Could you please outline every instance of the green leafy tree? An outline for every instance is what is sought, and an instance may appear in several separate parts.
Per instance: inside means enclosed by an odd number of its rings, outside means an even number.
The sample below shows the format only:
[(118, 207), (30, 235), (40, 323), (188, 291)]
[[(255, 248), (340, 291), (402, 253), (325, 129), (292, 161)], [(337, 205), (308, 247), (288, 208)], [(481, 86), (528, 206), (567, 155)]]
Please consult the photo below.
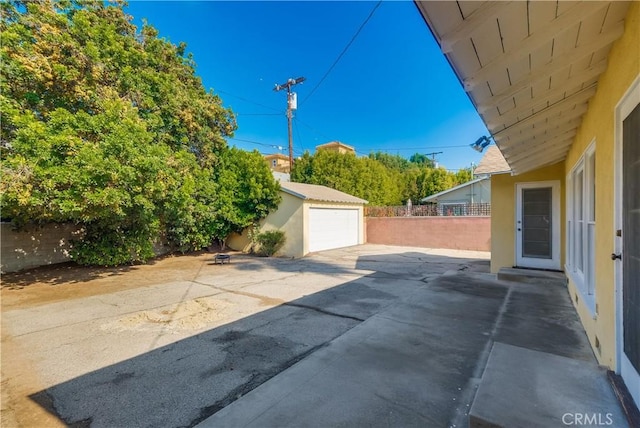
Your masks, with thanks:
[(138, 31), (120, 5), (88, 1), (30, 1), (22, 4), (2, 2), (0, 61), (0, 106), (2, 117), (0, 124), (2, 215), (20, 225), (35, 222), (74, 222), (84, 227), (84, 238), (75, 245), (74, 257), (79, 263), (109, 265), (148, 260), (153, 254), (154, 245), (161, 239), (182, 252), (202, 248), (215, 239), (225, 240), (226, 234), (259, 220), (278, 204), (278, 186), (259, 155), (228, 148), (224, 139), (235, 131), (236, 123), (232, 112), (223, 107), (219, 96), (205, 90), (195, 72), (193, 58), (185, 53), (185, 44), (174, 45), (158, 37), (158, 31), (146, 24)]
[(358, 158), (354, 155), (325, 151), (320, 151), (312, 155), (306, 152), (294, 165), (291, 176), (293, 181), (314, 184), (321, 184), (368, 200), (371, 205), (401, 205), (410, 199), (414, 203), (419, 203), (421, 199), (467, 181), (472, 175), (463, 170), (455, 174), (447, 171), (443, 168), (432, 168), (431, 161), (426, 156), (417, 154), (412, 156), (413, 162), (403, 158), (378, 152), (371, 154), (365, 158)]
[(465, 169), (460, 169), (455, 175), (455, 180), (457, 184), (461, 184), (472, 180), (473, 178), (473, 173), (471, 168), (463, 168)]
[(211, 233), (224, 245), (226, 238), (232, 232), (240, 232), (255, 223), (277, 207), (281, 199), (279, 192), (280, 186), (274, 179), (270, 170), (260, 153), (256, 151), (248, 152), (234, 148), (230, 148), (222, 154), (219, 168), (215, 171), (215, 179), (219, 186), (215, 205), (217, 212), (217, 220)]
[(410, 161), (403, 157), (398, 155), (393, 155), (379, 151), (374, 153), (370, 153), (369, 158), (376, 160), (388, 168), (400, 171), (405, 171), (413, 167)]
[(409, 158), (409, 162), (419, 167), (426, 167), (431, 168), (435, 167), (434, 162), (431, 158), (430, 160), (427, 155), (419, 153), (416, 153)]
[(435, 168), (433, 169), (425, 169), (418, 178), (419, 191), (422, 198), (435, 194), (448, 189), (456, 185), (454, 174), (448, 172), (443, 168)]
[(342, 191), (367, 200), (372, 205), (392, 205), (400, 203), (401, 194), (398, 187), (397, 174), (375, 159), (367, 158), (358, 158), (352, 154), (343, 154), (323, 150), (311, 155), (307, 153), (295, 162), (291, 175), (292, 181), (323, 185)]

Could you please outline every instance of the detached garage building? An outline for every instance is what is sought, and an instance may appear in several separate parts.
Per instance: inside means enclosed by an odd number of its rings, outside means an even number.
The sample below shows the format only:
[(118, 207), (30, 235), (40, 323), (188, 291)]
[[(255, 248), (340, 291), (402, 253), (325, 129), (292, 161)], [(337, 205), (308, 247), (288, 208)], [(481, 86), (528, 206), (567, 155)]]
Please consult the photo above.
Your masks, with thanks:
[[(271, 213), (261, 224), (261, 231), (277, 229), (285, 232), (286, 240), (285, 244), (277, 255), (293, 257), (301, 257), (312, 252), (364, 244), (364, 212), (363, 207), (367, 201), (345, 193), (323, 186), (299, 183), (280, 182), (282, 200), (277, 210)], [(250, 248), (247, 230), (241, 235), (232, 235), (228, 240), (228, 245), (231, 249), (246, 251)]]

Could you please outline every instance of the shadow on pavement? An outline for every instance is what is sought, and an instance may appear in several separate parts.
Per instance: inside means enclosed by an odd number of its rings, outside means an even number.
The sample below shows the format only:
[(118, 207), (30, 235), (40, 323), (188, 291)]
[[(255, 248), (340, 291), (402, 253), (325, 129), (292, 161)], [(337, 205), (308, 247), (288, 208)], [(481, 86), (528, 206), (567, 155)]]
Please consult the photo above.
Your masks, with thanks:
[[(283, 272), (315, 272), (328, 275), (353, 275), (359, 270), (368, 270), (372, 273), (323, 291), (308, 295), (222, 326), (198, 334), (58, 384), (32, 395), (31, 399), (71, 426), (193, 426), (320, 348), (400, 298), (404, 298), (427, 284), (419, 280), (452, 269), (466, 269), (472, 266), (485, 271), (488, 261), (430, 256), (421, 253), (404, 253), (387, 255), (358, 257), (353, 268), (353, 263), (338, 264), (312, 257), (294, 263), (285, 259), (263, 259), (259, 261), (246, 256), (237, 257), (232, 262), (234, 267), (243, 270), (273, 269)], [(105, 346), (105, 352), (119, 344), (116, 334)], [(219, 265), (215, 268), (226, 269), (229, 265)]]
[[(352, 260), (311, 257), (300, 260), (236, 258), (234, 267), (241, 270), (318, 273), (324, 275), (345, 277), (345, 283), (302, 297), (70, 379), (34, 394), (30, 398), (69, 426), (144, 426), (191, 427), (211, 416), (281, 372), (312, 355), (322, 363), (324, 352), (315, 353), (340, 336), (329, 349), (340, 353), (342, 363), (317, 376), (301, 401), (311, 403), (308, 411), (296, 407), (296, 399), (284, 407), (284, 415), (308, 415), (302, 422), (370, 424), (377, 418), (394, 414), (393, 424), (439, 426), (464, 420), (493, 340), (584, 360), (594, 359), (565, 287), (540, 287), (499, 282), (488, 276), (488, 261), (438, 256), (415, 252), (384, 255), (362, 255)], [(120, 335), (136, 335), (135, 330), (105, 335), (104, 354), (118, 347)], [(211, 269), (228, 269), (229, 264)]]

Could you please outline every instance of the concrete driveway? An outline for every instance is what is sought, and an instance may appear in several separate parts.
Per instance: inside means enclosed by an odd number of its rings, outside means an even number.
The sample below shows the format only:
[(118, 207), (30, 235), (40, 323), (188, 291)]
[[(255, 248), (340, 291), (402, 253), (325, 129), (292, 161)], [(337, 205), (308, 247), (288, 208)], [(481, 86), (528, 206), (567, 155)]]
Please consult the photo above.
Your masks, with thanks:
[[(564, 288), (540, 289), (522, 285), (517, 288), (488, 274), (488, 253), (367, 245), (320, 253), (298, 260), (257, 258), (235, 254), (230, 265), (214, 265), (210, 254), (165, 258), (152, 265), (118, 269), (55, 268), (2, 278), (2, 426), (182, 427), (196, 426), (459, 426), (467, 422), (469, 409), (494, 340), (592, 363), (593, 356)], [(552, 313), (539, 305), (542, 300), (555, 307)], [(544, 321), (528, 327), (527, 318)]]

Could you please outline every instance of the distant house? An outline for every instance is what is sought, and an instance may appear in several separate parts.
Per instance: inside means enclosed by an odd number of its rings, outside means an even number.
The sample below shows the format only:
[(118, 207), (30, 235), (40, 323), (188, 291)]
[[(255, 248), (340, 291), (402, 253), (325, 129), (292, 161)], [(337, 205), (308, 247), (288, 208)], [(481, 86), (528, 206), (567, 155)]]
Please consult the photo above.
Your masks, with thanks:
[[(490, 146), (478, 165), (474, 171), (474, 175), (475, 179), (438, 193), (427, 197), (421, 200), (422, 203), (436, 203), (444, 208), (442, 212), (446, 212), (447, 205), (451, 207), (455, 205), (462, 205), (472, 203), (491, 203), (491, 183), (490, 179), (491, 175), (497, 174), (510, 173), (510, 168), (500, 151), (496, 146)], [(461, 209), (456, 209), (455, 212), (459, 213)]]
[(283, 173), (290, 173), (290, 166), (289, 157), (285, 155), (280, 153), (273, 154), (265, 155), (264, 154), (264, 158), (267, 163), (272, 171)]
[[(311, 252), (364, 244), (364, 205), (367, 201), (324, 186), (280, 181), (282, 200), (276, 211), (269, 214), (260, 224), (259, 231), (280, 230), (285, 232), (286, 242), (277, 255), (292, 257), (302, 257)], [(241, 234), (232, 234), (226, 242), (230, 248), (247, 252), (251, 246), (247, 230)]]
[(488, 177), (494, 174), (510, 173), (511, 169), (497, 146), (492, 145), (488, 147), (487, 151), (473, 172), (475, 177), (479, 178), (484, 177)]
[(352, 153), (350, 154), (355, 154), (355, 150), (354, 147), (344, 144), (338, 141), (333, 141), (328, 143), (316, 146), (316, 151), (325, 150), (337, 152), (343, 154)]
[(491, 199), (491, 186), (489, 177), (482, 177), (470, 181), (438, 193), (434, 194), (422, 199), (421, 202), (426, 203), (437, 203), (443, 205), (477, 203), (490, 203)]

